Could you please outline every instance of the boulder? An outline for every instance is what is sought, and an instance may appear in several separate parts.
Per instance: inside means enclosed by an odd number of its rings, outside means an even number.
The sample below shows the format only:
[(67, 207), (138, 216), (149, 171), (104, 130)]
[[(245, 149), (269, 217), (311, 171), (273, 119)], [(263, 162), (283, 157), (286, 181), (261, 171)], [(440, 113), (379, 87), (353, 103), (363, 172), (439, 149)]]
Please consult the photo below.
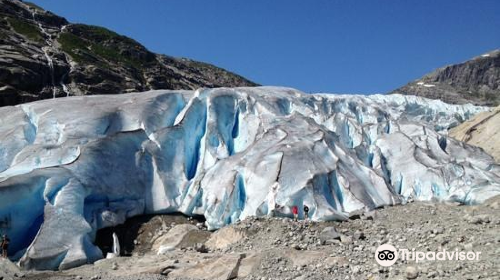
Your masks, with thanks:
[(157, 252), (159, 254), (163, 254), (170, 251), (180, 248), (195, 247), (197, 243), (203, 243), (210, 237), (210, 232), (200, 230), (195, 225), (187, 224), (180, 225), (176, 225), (165, 234), (161, 236), (153, 243), (152, 250)]
[(211, 250), (224, 249), (232, 244), (236, 243), (246, 237), (246, 231), (236, 229), (232, 227), (225, 227), (213, 233), (205, 244), (207, 248)]
[(355, 210), (351, 212), (349, 212), (349, 219), (352, 220), (360, 219), (363, 214), (364, 211), (361, 209), (357, 209), (359, 210)]
[(321, 232), (319, 236), (321, 242), (324, 243), (331, 240), (339, 240), (340, 238), (340, 234), (336, 231), (334, 227), (325, 227)]
[(222, 280), (233, 279), (237, 277), (241, 261), (244, 256), (243, 254), (226, 254), (226, 255), (211, 258), (192, 266), (178, 269), (172, 271), (168, 275), (174, 279), (179, 278), (186, 279), (184, 278), (193, 279), (205, 279)]
[(259, 269), (262, 259), (262, 255), (257, 253), (256, 254), (252, 254), (247, 256), (241, 260), (238, 271), (237, 272), (237, 278), (243, 278), (248, 276), (254, 272), (255, 271)]
[(416, 279), (418, 277), (419, 273), (418, 269), (416, 267), (410, 266), (408, 267), (407, 267), (405, 271), (405, 275), (406, 279)]

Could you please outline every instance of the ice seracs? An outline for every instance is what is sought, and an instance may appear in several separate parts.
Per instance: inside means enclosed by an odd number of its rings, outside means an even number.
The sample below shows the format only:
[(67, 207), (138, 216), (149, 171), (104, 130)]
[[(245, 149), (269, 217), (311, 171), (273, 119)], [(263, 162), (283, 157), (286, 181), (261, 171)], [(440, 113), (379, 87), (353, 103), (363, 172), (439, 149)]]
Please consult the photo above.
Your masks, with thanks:
[(127, 218), (141, 214), (181, 212), (187, 215), (204, 215), (208, 228), (213, 229), (253, 215), (290, 215), (290, 206), (308, 204), (312, 220), (346, 219), (351, 211), (401, 203), (410, 198), (425, 200), (432, 199), (476, 203), (500, 193), (500, 170), (491, 157), (478, 148), (472, 147), (447, 137), (447, 129), (488, 108), (469, 105), (452, 105), (417, 97), (394, 95), (357, 96), (353, 95), (306, 94), (289, 88), (261, 87), (257, 88), (237, 88), (203, 89), (195, 91), (155, 91), (118, 95), (71, 97), (0, 108), (0, 219), (8, 214), (13, 222), (7, 233), (18, 238), (12, 240), (12, 250), (22, 257), (19, 263), (22, 267), (38, 269), (63, 269), (102, 259), (102, 252), (92, 244), (97, 229), (123, 223)]

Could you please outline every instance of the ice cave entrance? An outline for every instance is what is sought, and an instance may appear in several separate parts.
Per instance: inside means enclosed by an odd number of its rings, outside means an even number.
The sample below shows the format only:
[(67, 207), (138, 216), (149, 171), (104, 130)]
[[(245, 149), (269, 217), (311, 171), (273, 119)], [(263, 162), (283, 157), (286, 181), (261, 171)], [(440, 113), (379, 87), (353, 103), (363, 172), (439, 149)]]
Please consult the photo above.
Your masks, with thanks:
[(205, 218), (202, 216), (189, 217), (180, 213), (174, 213), (172, 214), (167, 214), (145, 215), (138, 216), (127, 219), (125, 223), (112, 227), (104, 228), (97, 231), (94, 243), (96, 245), (100, 248), (104, 257), (108, 253), (112, 252), (113, 246), (113, 233), (117, 234), (120, 244), (122, 256), (130, 256), (134, 253), (143, 254), (151, 251), (153, 243), (153, 237), (163, 230), (170, 228), (174, 225), (189, 223), (196, 225), (196, 224), (205, 222)]

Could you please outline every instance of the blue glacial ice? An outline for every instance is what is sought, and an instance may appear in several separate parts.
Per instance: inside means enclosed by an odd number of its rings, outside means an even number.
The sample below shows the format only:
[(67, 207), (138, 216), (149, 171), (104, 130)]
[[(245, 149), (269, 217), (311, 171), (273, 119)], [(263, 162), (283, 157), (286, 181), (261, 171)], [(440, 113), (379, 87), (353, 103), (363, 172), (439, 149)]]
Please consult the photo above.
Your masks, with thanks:
[(66, 269), (103, 258), (101, 251), (92, 244), (98, 229), (123, 223), (127, 218), (143, 214), (180, 212), (189, 215), (204, 215), (208, 228), (215, 229), (249, 216), (267, 215), (275, 211), (284, 216), (290, 215), (290, 206), (308, 204), (313, 220), (343, 220), (351, 210), (368, 210), (387, 205), (403, 203), (410, 198), (420, 200), (457, 201), (470, 204), (479, 203), (492, 196), (500, 194), (500, 167), (482, 150), (447, 137), (447, 129), (489, 108), (466, 105), (451, 105), (418, 97), (395, 95), (353, 95), (305, 94), (293, 89), (274, 87), (239, 88), (202, 89), (195, 91), (155, 91), (117, 95), (74, 97), (40, 101), (11, 107), (0, 108), (0, 220), (9, 216), (11, 222), (7, 232), (12, 238), (12, 250), (20, 257), (19, 264), (27, 269)]

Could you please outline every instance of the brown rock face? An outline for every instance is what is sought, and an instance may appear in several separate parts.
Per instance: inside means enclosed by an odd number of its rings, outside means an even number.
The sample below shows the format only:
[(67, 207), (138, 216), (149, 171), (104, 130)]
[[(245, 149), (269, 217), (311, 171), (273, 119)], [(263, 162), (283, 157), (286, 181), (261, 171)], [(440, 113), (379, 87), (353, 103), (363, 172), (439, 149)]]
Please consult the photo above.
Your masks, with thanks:
[(390, 93), (399, 93), (409, 95), (416, 95), (434, 99), (439, 99), (447, 103), (460, 104), (470, 103), (478, 105), (492, 106), (496, 106), (500, 104), (500, 50), (496, 50), (472, 59), (466, 62), (441, 68)]
[(486, 112), (478, 114), (472, 119), (454, 128), (450, 132), (450, 136), (460, 141), (466, 142), (466, 143), (483, 148), (487, 153), (494, 157), (496, 161), (500, 163), (500, 106), (491, 112)]
[(43, 99), (73, 95), (112, 94), (157, 89), (194, 89), (202, 87), (228, 87), (255, 86), (256, 84), (242, 77), (212, 65), (183, 58), (176, 58), (153, 53), (134, 40), (101, 27), (70, 23), (65, 19), (32, 4), (9, 0), (0, 0), (0, 106), (13, 105)]

